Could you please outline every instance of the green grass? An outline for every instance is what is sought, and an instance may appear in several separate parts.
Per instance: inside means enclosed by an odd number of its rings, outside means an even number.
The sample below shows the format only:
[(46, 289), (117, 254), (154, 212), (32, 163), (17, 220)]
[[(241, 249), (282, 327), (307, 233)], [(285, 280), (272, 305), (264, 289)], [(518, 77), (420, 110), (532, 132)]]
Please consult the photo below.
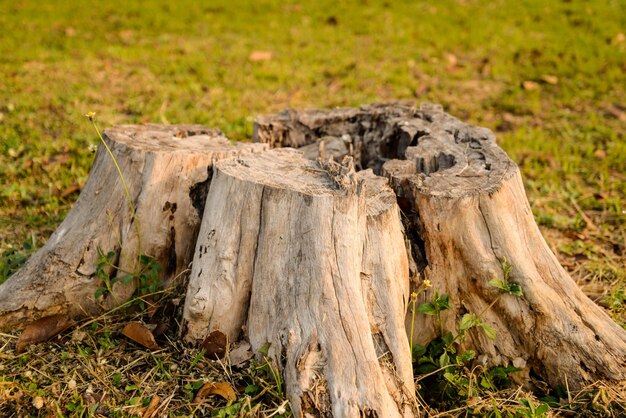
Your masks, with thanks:
[[(251, 137), (253, 116), (292, 107), (352, 106), (370, 102), (400, 99), (443, 103), (446, 110), (464, 120), (494, 129), (501, 145), (520, 166), (534, 214), (553, 250), (581, 285), (600, 287), (595, 296), (625, 325), (626, 237), (626, 4), (622, 1), (441, 1), (281, 2), (277, 1), (151, 2), (0, 1), (0, 282), (16, 269), (35, 246), (41, 246), (67, 213), (86, 179), (93, 156), (88, 147), (98, 141), (83, 114), (95, 110), (101, 127), (124, 123), (198, 123), (221, 128), (231, 139), (246, 140)], [(255, 51), (270, 51), (272, 59), (253, 62), (249, 56)]]
[[(349, 2), (345, 3), (235, 2), (148, 2), (25, 2), (4, 5), (0, 20), (3, 30), (0, 36), (0, 184), (0, 232), (2, 249), (22, 242), (34, 232), (42, 242), (63, 217), (76, 195), (60, 196), (73, 184), (83, 184), (92, 158), (87, 147), (96, 141), (82, 114), (95, 110), (102, 125), (143, 122), (172, 123), (194, 122), (219, 127), (235, 140), (249, 139), (254, 115), (290, 107), (329, 107), (395, 99), (441, 102), (450, 112), (466, 120), (498, 130), (502, 146), (521, 164), (532, 199), (556, 194), (555, 201), (566, 201), (560, 194), (583, 195), (583, 208), (608, 210), (607, 220), (613, 227), (624, 226), (623, 197), (626, 192), (626, 145), (623, 116), (626, 79), (626, 41), (619, 42), (618, 34), (626, 30), (626, 6), (621, 1), (575, 2), (424, 2)], [(253, 51), (271, 51), (272, 60), (251, 62), (248, 58)], [(606, 191), (602, 201), (586, 197), (585, 191)], [(523, 90), (523, 81), (538, 81), (538, 90)], [(555, 86), (540, 80), (547, 75), (559, 78)], [(68, 156), (67, 161), (53, 162), (52, 157)]]

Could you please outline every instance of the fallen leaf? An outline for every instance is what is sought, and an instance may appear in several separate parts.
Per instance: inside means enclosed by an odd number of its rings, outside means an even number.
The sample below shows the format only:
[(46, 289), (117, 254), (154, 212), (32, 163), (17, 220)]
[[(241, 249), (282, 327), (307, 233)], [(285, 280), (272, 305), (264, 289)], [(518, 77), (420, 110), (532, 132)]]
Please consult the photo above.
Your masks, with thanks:
[(72, 333), (72, 337), (71, 337), (73, 342), (81, 342), (87, 337), (87, 333), (78, 328), (79, 329), (75, 329)]
[(3, 389), (0, 393), (0, 399), (10, 401), (10, 400), (17, 401), (23, 397), (24, 393), (13, 385), (8, 388), (3, 388)]
[(414, 95), (417, 97), (419, 97), (425, 94), (430, 90), (430, 86), (424, 83), (420, 83), (416, 89)]
[(523, 81), (522, 84), (523, 89), (528, 90), (536, 90), (539, 88), (539, 84), (533, 81), (525, 80), (527, 81)]
[(606, 108), (606, 110), (607, 114), (616, 118), (621, 121), (626, 121), (626, 112), (619, 107), (615, 105), (611, 105)]
[(160, 322), (162, 323), (158, 323), (154, 330), (152, 332), (155, 338), (156, 338), (162, 335), (168, 330), (169, 326), (169, 324), (165, 322)]
[(130, 30), (124, 30), (119, 32), (119, 37), (122, 42), (126, 44), (131, 43), (134, 38), (135, 34), (134, 31)]
[(61, 198), (65, 198), (75, 193), (80, 191), (80, 187), (77, 183), (73, 183), (73, 184), (69, 186), (59, 194)]
[(244, 342), (229, 352), (229, 357), (231, 366), (236, 367), (244, 363), (249, 360), (253, 357), (253, 352), (252, 354), (250, 343)]
[(63, 153), (50, 157), (44, 157), (42, 160), (42, 164), (44, 169), (49, 169), (55, 165), (62, 165), (67, 163), (71, 161), (71, 155), (68, 153)]
[(549, 84), (554, 85), (558, 84), (558, 77), (553, 75), (542, 75), (540, 79)]
[(122, 334), (139, 344), (151, 350), (154, 350), (158, 348), (158, 346), (152, 333), (146, 326), (138, 322), (131, 322), (126, 325), (122, 331)]
[(83, 394), (83, 400), (88, 410), (91, 410), (94, 405), (98, 404), (98, 400), (96, 398), (95, 394), (92, 393), (88, 391), (85, 391), (87, 392)]
[(623, 33), (618, 33), (612, 40), (612, 45), (616, 45), (626, 41), (626, 35)]
[(147, 407), (145, 408), (141, 414), (142, 418), (150, 418), (154, 415), (157, 410), (160, 401), (160, 397), (158, 395), (154, 395), (151, 400)]
[(228, 336), (219, 330), (215, 330), (208, 335), (203, 342), (201, 346), (205, 351), (205, 357), (212, 359), (219, 359), (223, 358), (225, 354), (228, 341)]
[(30, 345), (40, 343), (46, 341), (68, 328), (74, 325), (76, 321), (74, 321), (64, 314), (58, 314), (39, 319), (28, 325), (21, 334), (16, 344), (16, 353), (22, 353)]
[(457, 57), (453, 54), (451, 53), (447, 53), (446, 56), (447, 62), (448, 60), (448, 64), (445, 69), (449, 72), (453, 72), (456, 68), (458, 63)]
[(253, 51), (249, 56), (249, 60), (252, 62), (267, 61), (271, 60), (273, 57), (273, 53), (269, 51)]
[(483, 77), (488, 77), (491, 73), (491, 68), (490, 63), (488, 58), (484, 58), (481, 62), (479, 69), (480, 73)]
[(212, 395), (216, 395), (220, 396), (225, 399), (229, 402), (234, 402), (237, 398), (236, 394), (233, 388), (229, 383), (225, 382), (208, 382), (203, 385), (194, 398), (193, 403), (201, 403), (207, 396)]
[(41, 409), (44, 405), (44, 401), (42, 397), (38, 396), (34, 398), (32, 402), (33, 406), (37, 409)]

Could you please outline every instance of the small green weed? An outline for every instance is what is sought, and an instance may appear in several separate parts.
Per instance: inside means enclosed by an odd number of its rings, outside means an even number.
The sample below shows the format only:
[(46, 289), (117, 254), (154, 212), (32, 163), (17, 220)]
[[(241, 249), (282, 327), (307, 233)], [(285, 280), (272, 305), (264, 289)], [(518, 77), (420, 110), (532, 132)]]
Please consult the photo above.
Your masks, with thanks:
[(2, 252), (0, 255), (0, 284), (4, 282), (7, 278), (19, 269), (36, 249), (36, 244), (34, 236), (32, 236), (30, 241), (26, 241), (22, 243), (21, 248), (11, 248)]
[(95, 293), (96, 298), (109, 294), (114, 297), (112, 291), (113, 285), (117, 282), (128, 284), (135, 281), (138, 287), (133, 295), (143, 310), (146, 306), (141, 297), (150, 294), (154, 294), (159, 289), (159, 279), (160, 265), (156, 260), (151, 257), (144, 255), (139, 255), (139, 270), (135, 273), (124, 272), (115, 265), (116, 252), (111, 251), (106, 254), (98, 247), (98, 257), (95, 275), (101, 280), (102, 286), (97, 289)]
[(536, 403), (528, 399), (523, 398), (518, 401), (522, 406), (515, 409), (516, 417), (525, 418), (541, 418), (545, 417), (550, 410), (550, 406), (545, 403)]
[[(412, 345), (412, 350), (415, 373), (429, 390), (421, 395), (429, 398), (431, 402), (452, 405), (462, 399), (480, 396), (484, 391), (501, 389), (509, 384), (508, 376), (512, 373), (521, 370), (515, 367), (501, 366), (485, 370), (479, 367), (471, 369), (467, 368), (476, 355), (475, 350), (460, 350), (470, 329), (479, 329), (491, 340), (496, 340), (496, 331), (492, 326), (481, 319), (484, 313), (492, 307), (502, 295), (508, 294), (517, 297), (523, 297), (521, 285), (510, 282), (512, 267), (503, 257), (501, 264), (503, 275), (501, 279), (493, 279), (488, 283), (501, 291), (500, 295), (479, 314), (465, 313), (459, 320), (456, 327), (456, 335), (451, 331), (445, 329), (441, 313), (451, 308), (449, 296), (435, 291), (431, 301), (422, 304), (414, 311), (436, 317), (439, 328), (439, 337), (429, 343), (426, 347), (419, 345)], [(412, 300), (417, 299), (414, 292)]]
[(499, 289), (504, 293), (502, 294), (507, 294), (519, 297), (523, 297), (523, 292), (521, 286), (518, 284), (512, 283), (509, 281), (512, 269), (512, 265), (508, 263), (504, 256), (501, 261), (501, 266), (503, 270), (503, 279), (494, 279), (488, 282), (490, 285)]
[(442, 337), (445, 333), (443, 322), (441, 316), (441, 312), (450, 309), (449, 300), (449, 295), (445, 294), (440, 296), (437, 290), (436, 292), (435, 290), (432, 302), (424, 303), (418, 307), (417, 312), (428, 315), (434, 315), (437, 320), (439, 325), (440, 337)]
[(109, 251), (105, 254), (101, 248), (97, 248), (98, 256), (95, 274), (101, 281), (102, 285), (95, 292), (96, 299), (110, 294), (114, 299), (113, 287), (116, 282), (120, 282), (125, 285), (135, 282), (136, 286), (134, 297), (141, 309), (145, 311), (145, 303), (141, 297), (145, 295), (155, 293), (159, 286), (158, 276), (161, 269), (159, 263), (153, 258), (142, 253), (142, 239), (138, 220), (136, 214), (136, 209), (134, 205), (124, 177), (116, 158), (101, 133), (95, 121), (95, 112), (87, 112), (86, 116), (92, 124), (101, 143), (105, 148), (116, 168), (130, 211), (131, 217), (130, 222), (134, 225), (138, 243), (138, 255), (133, 272), (122, 271), (114, 260), (123, 258), (123, 248), (120, 242), (119, 254), (114, 251)]
[(474, 350), (460, 350), (460, 346), (465, 341), (468, 331), (473, 328), (481, 328), (488, 338), (495, 339), (495, 330), (489, 325), (483, 322), (477, 315), (470, 313), (465, 314), (459, 321), (457, 326), (458, 330), (456, 335), (444, 329), (441, 319), (441, 313), (449, 308), (449, 295), (440, 295), (436, 291), (432, 301), (419, 306), (418, 312), (428, 315), (433, 315), (438, 318), (441, 331), (440, 337), (429, 343), (426, 347), (419, 345), (413, 346), (413, 353), (416, 358), (414, 365), (415, 374), (424, 382), (424, 387), (428, 387), (428, 392), (423, 394), (435, 402), (447, 402), (479, 395), (481, 390), (492, 389), (504, 383), (508, 383), (506, 376), (510, 373), (519, 369), (513, 368), (499, 368), (487, 371), (476, 377), (467, 367), (468, 363), (477, 355)]

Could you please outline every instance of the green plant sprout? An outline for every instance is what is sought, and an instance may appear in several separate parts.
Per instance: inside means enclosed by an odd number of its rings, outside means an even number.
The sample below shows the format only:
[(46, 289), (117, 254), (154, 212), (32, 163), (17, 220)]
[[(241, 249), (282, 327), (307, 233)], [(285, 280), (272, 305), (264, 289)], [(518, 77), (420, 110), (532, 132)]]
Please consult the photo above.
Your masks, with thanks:
[(445, 294), (440, 296), (437, 290), (436, 292), (435, 290), (432, 302), (424, 303), (418, 307), (417, 312), (428, 315), (434, 315), (437, 319), (439, 326), (439, 337), (443, 336), (445, 332), (444, 327), (443, 321), (441, 317), (441, 312), (450, 309), (449, 300), (449, 295)]
[[(432, 300), (422, 304), (415, 309), (418, 291), (412, 294), (413, 313), (411, 327), (411, 343), (413, 363), (416, 374), (421, 375), (420, 379), (430, 379), (429, 386), (432, 393), (439, 393), (442, 397), (451, 399), (456, 396), (477, 396), (480, 389), (491, 390), (496, 389), (499, 385), (508, 381), (508, 374), (520, 370), (515, 367), (496, 367), (489, 370), (484, 370), (473, 385), (466, 373), (462, 373), (460, 369), (477, 355), (473, 349), (460, 352), (458, 349), (466, 339), (468, 331), (474, 328), (480, 328), (484, 333), (486, 337), (492, 340), (496, 340), (496, 330), (480, 318), (498, 301), (501, 296), (507, 294), (517, 297), (524, 296), (520, 285), (510, 282), (512, 267), (504, 257), (501, 263), (503, 271), (503, 279), (493, 279), (488, 283), (502, 291), (494, 300), (478, 314), (467, 312), (458, 320), (456, 335), (445, 328), (441, 313), (451, 308), (449, 294), (441, 294), (435, 290)], [(415, 311), (430, 316), (435, 316), (438, 324), (439, 337), (429, 343), (426, 347), (412, 344), (414, 319)], [(425, 290), (420, 287), (417, 291)]]
[[(157, 261), (142, 252), (142, 240), (136, 210), (129, 192), (127, 184), (117, 160), (111, 149), (103, 137), (95, 121), (95, 112), (87, 112), (86, 116), (92, 124), (100, 140), (114, 164), (130, 209), (131, 221), (135, 227), (138, 243), (138, 255), (131, 272), (123, 271), (114, 261), (116, 254), (113, 250), (105, 254), (99, 247), (95, 273), (104, 285), (95, 291), (95, 299), (109, 293), (115, 298), (113, 291), (113, 285), (117, 282), (128, 284), (135, 280), (137, 285), (136, 296), (142, 296), (156, 292), (158, 285), (158, 276), (160, 267)], [(115, 234), (120, 248), (120, 259), (123, 255), (123, 247), (119, 235)], [(113, 220), (108, 209), (109, 224), (113, 227)], [(144, 309), (144, 302), (140, 299), (139, 303)], [(115, 272), (112, 277), (111, 272)]]
[(502, 257), (501, 262), (501, 266), (503, 270), (503, 278), (499, 279), (495, 278), (488, 282), (488, 284), (501, 290), (504, 294), (508, 294), (519, 297), (523, 297), (523, 292), (520, 285), (509, 281), (512, 269), (512, 265), (508, 263), (506, 257)]
[(142, 255), (142, 246), (141, 235), (139, 229), (139, 223), (136, 217), (136, 210), (131, 197), (124, 177), (116, 158), (107, 143), (104, 139), (96, 123), (95, 118), (96, 112), (88, 112), (85, 116), (89, 119), (97, 134), (100, 141), (104, 146), (107, 152), (113, 161), (123, 188), (123, 190), (130, 208), (131, 216), (131, 222), (134, 223), (138, 240), (138, 253)]
[(416, 309), (416, 305), (418, 296), (422, 293), (428, 288), (432, 286), (430, 280), (426, 279), (422, 283), (418, 288), (418, 289), (411, 294), (411, 314), (412, 312), (411, 320), (410, 339), (409, 339), (411, 350), (412, 350), (414, 345), (413, 343), (414, 329)]
[(19, 247), (9, 249), (0, 253), (0, 284), (4, 282), (10, 276), (20, 268), (37, 248), (34, 234), (33, 234), (30, 241), (26, 241)]

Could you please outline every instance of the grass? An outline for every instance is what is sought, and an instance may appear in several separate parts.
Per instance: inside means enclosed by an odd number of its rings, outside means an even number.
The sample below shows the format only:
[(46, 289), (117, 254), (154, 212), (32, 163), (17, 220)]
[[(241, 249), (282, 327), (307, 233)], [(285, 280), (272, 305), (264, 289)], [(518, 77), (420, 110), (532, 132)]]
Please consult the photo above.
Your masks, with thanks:
[[(84, 323), (64, 335), (44, 344), (34, 347), (21, 355), (1, 354), (0, 375), (0, 415), (4, 417), (48, 416), (97, 417), (136, 417), (144, 414), (152, 401), (158, 405), (157, 412), (171, 416), (210, 416), (212, 411), (222, 411), (216, 416), (265, 416), (280, 409), (284, 401), (277, 391), (272, 375), (265, 364), (248, 362), (241, 366), (232, 366), (227, 360), (219, 361), (208, 360), (200, 350), (187, 347), (180, 342), (174, 327), (157, 339), (162, 348), (151, 351), (133, 343), (121, 335), (122, 328), (129, 320), (128, 315), (109, 314)], [(230, 402), (218, 396), (209, 396), (199, 401), (195, 398), (200, 388), (208, 382), (221, 382), (236, 391), (237, 401)], [(0, 343), (3, 353), (16, 337), (0, 333)], [(132, 318), (150, 321), (148, 317), (139, 314)], [(162, 306), (168, 310), (177, 308), (170, 304)], [(159, 318), (163, 325), (170, 319)]]
[[(333, 2), (170, 2), (39, 2), (29, 1), (3, 3), (0, 19), (0, 153), (0, 282), (10, 275), (36, 247), (41, 246), (67, 213), (86, 179), (93, 156), (88, 145), (98, 143), (82, 114), (97, 111), (100, 127), (124, 123), (198, 123), (221, 128), (232, 139), (245, 140), (251, 136), (253, 115), (294, 107), (331, 107), (397, 99), (438, 102), (460, 119), (494, 129), (501, 145), (520, 166), (535, 217), (560, 261), (585, 290), (618, 321), (626, 326), (626, 38), (626, 4), (621, 1), (452, 1), (428, 2), (389, 1)], [(54, 375), (31, 391), (28, 379), (15, 383), (26, 396), (51, 385), (86, 405), (86, 387), (110, 388), (91, 361), (73, 363), (85, 369), (73, 390), (63, 388), (70, 375)], [(36, 351), (6, 361), (1, 376), (4, 383), (23, 371), (34, 371), (55, 360), (53, 354)], [(151, 370), (151, 357), (115, 343), (117, 348), (99, 353), (104, 361), (118, 355), (141, 359), (142, 371)], [(107, 391), (116, 405), (140, 395), (113, 387)], [(189, 351), (173, 342), (166, 355), (183, 364)], [(115, 335), (114, 317), (87, 335), (96, 340), (105, 329)], [(73, 358), (79, 346), (51, 343), (50, 347)], [(185, 399), (183, 380), (179, 381), (171, 406)], [(186, 406), (172, 407), (172, 415), (193, 413)], [(270, 52), (269, 59), (252, 59), (257, 51)], [(532, 395), (519, 394), (510, 402), (518, 403)], [(616, 388), (595, 389), (595, 393), (615, 393)], [(132, 381), (133, 371), (123, 372), (123, 380)], [(510, 395), (495, 393), (496, 403)]]

